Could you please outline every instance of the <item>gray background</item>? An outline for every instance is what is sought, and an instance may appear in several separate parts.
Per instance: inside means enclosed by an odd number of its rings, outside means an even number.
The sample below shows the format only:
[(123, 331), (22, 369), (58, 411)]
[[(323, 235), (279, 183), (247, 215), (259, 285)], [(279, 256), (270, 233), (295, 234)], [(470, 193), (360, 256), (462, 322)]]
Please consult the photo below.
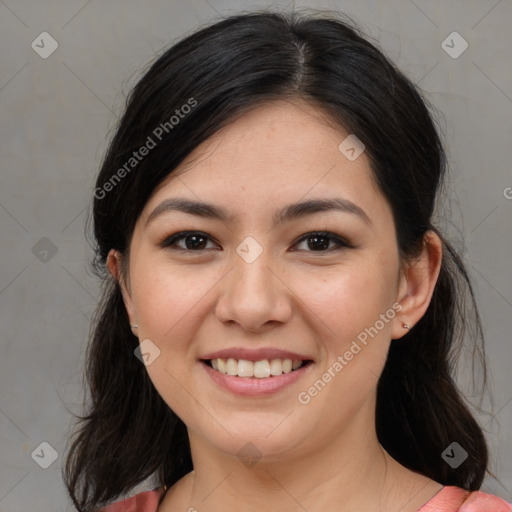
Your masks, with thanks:
[[(60, 466), (72, 419), (70, 412), (81, 413), (83, 357), (90, 317), (98, 296), (98, 284), (86, 269), (91, 252), (84, 237), (84, 227), (96, 172), (126, 95), (148, 62), (175, 40), (206, 23), (238, 11), (272, 6), (288, 10), (294, 3), (209, 0), (136, 2), (132, 1), (50, 1), (0, 0), (0, 136), (1, 146), (0, 159), (0, 327), (0, 512), (51, 511), (71, 510), (61, 479)], [(422, 89), (439, 111), (452, 173), (443, 226), (460, 239), (456, 244), (464, 254), (474, 280), (487, 340), (487, 354), (493, 382), (495, 422), (488, 413), (478, 415), (492, 447), (492, 468), (502, 483), (488, 477), (482, 489), (512, 501), (512, 390), (510, 373), (512, 350), (510, 332), (512, 312), (511, 259), (512, 201), (504, 196), (512, 185), (511, 160), (512, 81), (510, 63), (512, 7), (511, 0), (341, 1), (315, 2), (315, 7), (341, 10), (350, 15)], [(47, 469), (42, 469), (30, 456), (44, 440), (58, 452), (58, 459)], [(440, 45), (455, 30), (468, 42), (469, 48), (455, 60)], [(58, 49), (44, 60), (30, 45), (45, 30), (58, 42)], [(461, 386), (465, 386), (467, 371), (462, 367)], [(295, 2), (296, 10), (312, 4)], [(458, 51), (459, 42), (450, 43)]]

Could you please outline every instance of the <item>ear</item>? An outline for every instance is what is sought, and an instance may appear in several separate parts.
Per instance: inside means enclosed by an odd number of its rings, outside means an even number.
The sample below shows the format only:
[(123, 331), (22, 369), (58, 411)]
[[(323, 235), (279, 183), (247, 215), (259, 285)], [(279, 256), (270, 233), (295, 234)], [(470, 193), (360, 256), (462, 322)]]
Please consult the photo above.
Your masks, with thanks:
[(111, 249), (107, 257), (107, 266), (111, 274), (120, 285), (124, 303), (129, 319), (131, 325), (137, 324), (137, 321), (135, 311), (131, 297), (131, 294), (125, 283), (121, 270), (122, 266), (122, 255), (118, 250)]
[[(430, 303), (441, 268), (442, 258), (442, 242), (439, 236), (433, 231), (427, 231), (424, 236), (422, 253), (411, 262), (407, 264), (400, 277), (397, 300), (403, 307), (395, 318), (392, 331), (392, 339), (398, 339), (405, 335), (424, 315)], [(409, 329), (404, 329), (403, 324), (409, 325)]]

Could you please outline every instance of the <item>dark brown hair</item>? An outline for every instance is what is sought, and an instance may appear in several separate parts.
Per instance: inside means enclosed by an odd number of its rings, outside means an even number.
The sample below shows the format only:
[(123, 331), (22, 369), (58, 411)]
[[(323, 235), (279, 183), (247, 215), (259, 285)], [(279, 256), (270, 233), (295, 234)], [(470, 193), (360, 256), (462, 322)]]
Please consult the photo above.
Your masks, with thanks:
[[(299, 98), (328, 114), (335, 123), (364, 142), (376, 182), (392, 208), (401, 258), (405, 261), (420, 251), (427, 230), (434, 230), (443, 239), (443, 259), (439, 278), (428, 311), (405, 337), (393, 341), (378, 386), (376, 425), (379, 441), (389, 454), (405, 466), (444, 484), (475, 490), (481, 486), (487, 468), (488, 454), (484, 436), (453, 379), (453, 370), (465, 333), (472, 334), (474, 354), (483, 365), (485, 383), (485, 357), (481, 325), (469, 277), (459, 256), (431, 222), (445, 171), (445, 154), (433, 118), (416, 87), (380, 51), (348, 23), (335, 16), (291, 15), (265, 12), (233, 16), (196, 31), (167, 50), (151, 66), (130, 93), (125, 110), (104, 159), (97, 181), (93, 209), (96, 266), (105, 283), (88, 350), (86, 375), (90, 399), (67, 455), (64, 477), (69, 493), (78, 511), (87, 512), (124, 494), (155, 472), (168, 488), (193, 469), (186, 427), (157, 393), (145, 368), (133, 354), (139, 340), (131, 332), (119, 285), (104, 269), (109, 249), (114, 248), (126, 256), (135, 224), (151, 193), (196, 147), (248, 109), (274, 99)], [(126, 163), (163, 122), (167, 129), (155, 147), (128, 172)], [(440, 455), (454, 440), (468, 452), (468, 459), (455, 470)], [(184, 104), (192, 105), (191, 99), (197, 103), (174, 125), (169, 120)]]

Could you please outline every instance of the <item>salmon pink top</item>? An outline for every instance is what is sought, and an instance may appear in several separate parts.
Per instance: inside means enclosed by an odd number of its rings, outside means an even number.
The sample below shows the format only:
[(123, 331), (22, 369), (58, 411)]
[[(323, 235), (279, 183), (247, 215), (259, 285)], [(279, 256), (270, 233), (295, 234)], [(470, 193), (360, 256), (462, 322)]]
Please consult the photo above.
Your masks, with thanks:
[[(455, 486), (444, 486), (435, 496), (421, 507), (417, 512), (512, 512), (512, 504), (494, 495), (488, 494), (481, 491), (475, 491), (471, 492)], [(97, 512), (157, 512), (159, 501), (164, 492), (164, 488), (158, 488), (154, 490), (143, 492), (124, 500), (116, 502), (101, 509)]]

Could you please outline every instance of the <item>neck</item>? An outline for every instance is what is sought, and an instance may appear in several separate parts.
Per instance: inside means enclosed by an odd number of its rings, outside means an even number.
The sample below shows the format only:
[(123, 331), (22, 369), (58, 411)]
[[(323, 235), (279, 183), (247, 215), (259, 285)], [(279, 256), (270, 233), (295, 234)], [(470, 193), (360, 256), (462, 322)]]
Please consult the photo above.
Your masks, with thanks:
[(308, 510), (364, 510), (368, 512), (397, 509), (403, 512), (415, 511), (440, 490), (440, 484), (407, 469), (391, 458), (378, 442), (373, 422), (363, 410), (336, 437), (328, 439), (310, 451), (294, 450), (295, 456), (268, 461), (264, 457), (253, 465), (242, 463), (236, 455), (227, 454), (214, 447), (203, 438), (189, 431), (194, 470), (171, 489), (162, 506), (162, 512), (179, 509), (217, 512), (241, 508), (249, 512), (265, 510), (269, 512)]

